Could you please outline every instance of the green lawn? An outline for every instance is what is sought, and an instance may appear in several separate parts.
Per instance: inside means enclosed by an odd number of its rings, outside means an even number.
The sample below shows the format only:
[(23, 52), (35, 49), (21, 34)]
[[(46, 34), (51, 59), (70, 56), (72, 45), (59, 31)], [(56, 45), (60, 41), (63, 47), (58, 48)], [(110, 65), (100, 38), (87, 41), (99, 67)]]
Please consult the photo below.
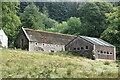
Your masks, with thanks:
[(105, 61), (100, 61), (92, 60), (78, 56), (74, 56), (65, 52), (50, 53), (42, 52), (31, 52), (20, 50), (14, 50), (2, 49), (4, 50), (0, 50), (0, 56), (2, 60), (2, 62), (0, 66), (0, 70), (2, 73), (2, 77), (5, 78), (109, 78), (117, 78), (118, 76), (118, 64), (116, 63)]

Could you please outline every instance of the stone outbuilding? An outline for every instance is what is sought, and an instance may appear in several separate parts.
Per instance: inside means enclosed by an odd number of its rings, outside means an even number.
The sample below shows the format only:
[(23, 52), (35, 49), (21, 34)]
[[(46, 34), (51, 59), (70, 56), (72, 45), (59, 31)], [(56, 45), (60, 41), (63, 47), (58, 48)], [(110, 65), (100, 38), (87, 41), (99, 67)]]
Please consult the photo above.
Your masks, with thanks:
[(39, 51), (39, 50), (47, 52), (55, 52), (63, 50), (65, 50), (65, 45), (73, 39), (76, 37), (72, 35), (63, 34), (59, 33), (48, 32), (46, 31), (36, 30), (25, 28), (22, 27), (16, 39), (15, 44), (16, 48), (20, 48), (24, 50), (33, 51)]
[(19, 48), (24, 50), (33, 51), (40, 51), (51, 52), (64, 51), (68, 51), (79, 54), (82, 56), (90, 58), (100, 59), (115, 60), (116, 60), (116, 50), (115, 46), (114, 46), (111, 44), (101, 39), (92, 37), (82, 36), (77, 36), (65, 34), (49, 32), (47, 31), (36, 30), (25, 28), (22, 27), (16, 39), (15, 44), (16, 48)]
[(76, 37), (72, 40), (66, 45), (65, 44), (65, 49), (66, 51), (70, 51), (75, 52), (81, 55), (81, 56), (90, 57), (88, 58), (93, 58), (94, 57), (96, 59), (103, 59), (112, 60), (116, 60), (116, 50), (115, 46), (114, 46), (111, 44), (101, 39), (92, 37), (82, 36), (78, 36)]
[(8, 38), (2, 29), (0, 29), (0, 48), (8, 48)]

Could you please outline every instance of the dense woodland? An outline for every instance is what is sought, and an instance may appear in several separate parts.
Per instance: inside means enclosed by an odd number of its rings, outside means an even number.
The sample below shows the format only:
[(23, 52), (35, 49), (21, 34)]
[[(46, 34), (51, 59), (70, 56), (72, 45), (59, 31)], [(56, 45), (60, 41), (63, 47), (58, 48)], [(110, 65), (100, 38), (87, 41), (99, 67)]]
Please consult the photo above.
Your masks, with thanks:
[(14, 42), (18, 33), (20, 28), (23, 27), (40, 30), (43, 30), (53, 32), (68, 34), (75, 35), (81, 35), (93, 37), (101, 38), (116, 46), (117, 48), (117, 53), (120, 53), (120, 25), (119, 21), (120, 17), (120, 7), (118, 2), (80, 2), (82, 3), (74, 2), (3, 2), (2, 5), (2, 27), (9, 39), (9, 47), (14, 47)]

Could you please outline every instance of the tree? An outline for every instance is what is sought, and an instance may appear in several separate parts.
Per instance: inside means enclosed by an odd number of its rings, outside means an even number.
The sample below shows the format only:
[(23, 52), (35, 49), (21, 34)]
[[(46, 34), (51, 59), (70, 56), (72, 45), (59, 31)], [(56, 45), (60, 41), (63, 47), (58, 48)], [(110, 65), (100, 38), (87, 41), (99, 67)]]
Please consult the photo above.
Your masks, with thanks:
[(20, 2), (20, 6), (19, 13), (23, 13), (25, 8), (33, 2)]
[(44, 14), (48, 17), (49, 16), (47, 7), (44, 5), (43, 10), (43, 14)]
[(53, 25), (57, 22), (56, 21), (48, 17), (49, 16), (45, 14), (41, 14), (41, 21), (42, 19), (44, 26), (45, 24), (45, 29), (51, 28), (53, 26), (55, 26)]
[(43, 23), (41, 15), (43, 14), (39, 12), (39, 8), (35, 7), (37, 6), (33, 4), (29, 4), (31, 5), (28, 5), (25, 9), (23, 13), (22, 12), (20, 17), (21, 17), (22, 26), (25, 27), (31, 28), (34, 29), (42, 29), (42, 31), (45, 27), (45, 26)]
[(78, 35), (80, 34), (81, 24), (81, 23), (80, 19), (75, 17), (70, 17), (72, 18), (69, 18), (67, 22), (68, 26), (64, 31), (63, 33), (69, 34), (73, 34)]
[(82, 27), (83, 25), (86, 30), (83, 32), (83, 36), (84, 34), (88, 36), (100, 37), (100, 34), (107, 28), (108, 22), (107, 24), (105, 20), (106, 20), (105, 12), (106, 13), (114, 11), (113, 10), (113, 5), (112, 7), (111, 3), (103, 2), (88, 2), (82, 5), (78, 8), (79, 16), (82, 22)]
[(13, 47), (14, 45), (14, 41), (16, 37), (17, 33), (17, 27), (21, 25), (21, 22), (19, 16), (16, 15), (17, 11), (16, 9), (18, 9), (19, 3), (15, 2), (3, 2), (2, 5), (2, 27), (8, 37), (9, 43), (8, 41), (9, 47)]
[(47, 28), (51, 28), (54, 24), (56, 21), (49, 18), (47, 12), (46, 11), (43, 13), (39, 12), (39, 8), (35, 7), (37, 6), (33, 4), (29, 4), (31, 5), (28, 5), (25, 9), (23, 13), (21, 13), (21, 20), (23, 27), (28, 27), (29, 28), (36, 29), (45, 30)]
[(38, 5), (40, 9), (41, 7), (40, 11), (44, 12), (47, 8), (47, 13), (48, 11), (49, 15), (50, 18), (55, 20), (59, 22), (65, 21), (69, 20), (67, 19), (71, 17), (76, 17), (77, 15), (77, 9), (80, 3), (74, 2), (70, 3), (72, 2), (46, 2), (48, 3), (44, 2), (38, 2), (40, 3), (35, 3), (37, 7)]
[[(2, 9), (0, 9), (0, 29), (2, 29)], [(2, 7), (2, 3), (0, 1), (0, 7)]]
[(66, 23), (66, 21), (62, 21), (62, 23), (60, 23), (56, 22), (54, 26), (51, 28), (47, 29), (47, 31), (55, 32), (62, 33), (75, 35), (79, 35), (81, 31), (80, 32), (81, 28), (81, 23), (80, 19), (75, 17), (71, 17), (71, 19), (70, 17)]
[(113, 44), (117, 47), (117, 53), (120, 53), (120, 22), (119, 24), (120, 16), (120, 10), (119, 12), (120, 6), (118, 7), (116, 7), (114, 8), (115, 12), (111, 13), (106, 13), (106, 17), (109, 17), (107, 19), (108, 23), (109, 21), (110, 23), (107, 29), (102, 33), (101, 38), (102, 38), (109, 42)]
[(56, 22), (54, 26), (50, 28), (47, 29), (47, 31), (53, 32), (64, 33), (64, 29), (65, 31), (68, 27), (68, 25), (66, 21), (64, 21), (61, 23)]

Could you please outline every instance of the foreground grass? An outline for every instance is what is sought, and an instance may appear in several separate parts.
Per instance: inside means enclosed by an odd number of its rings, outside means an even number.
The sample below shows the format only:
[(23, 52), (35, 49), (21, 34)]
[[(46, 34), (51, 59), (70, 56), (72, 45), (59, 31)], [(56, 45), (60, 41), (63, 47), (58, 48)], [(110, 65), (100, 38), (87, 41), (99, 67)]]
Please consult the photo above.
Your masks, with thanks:
[(0, 71), (2, 71), (2, 77), (5, 78), (109, 78), (117, 78), (118, 76), (118, 68), (116, 63), (103, 61), (98, 61), (92, 60), (85, 58), (83, 58), (79, 56), (74, 56), (69, 54), (65, 54), (65, 52), (52, 53), (38, 52), (31, 52), (19, 50), (8, 50), (2, 49), (4, 50), (0, 50), (0, 56), (2, 53), (2, 61)]

